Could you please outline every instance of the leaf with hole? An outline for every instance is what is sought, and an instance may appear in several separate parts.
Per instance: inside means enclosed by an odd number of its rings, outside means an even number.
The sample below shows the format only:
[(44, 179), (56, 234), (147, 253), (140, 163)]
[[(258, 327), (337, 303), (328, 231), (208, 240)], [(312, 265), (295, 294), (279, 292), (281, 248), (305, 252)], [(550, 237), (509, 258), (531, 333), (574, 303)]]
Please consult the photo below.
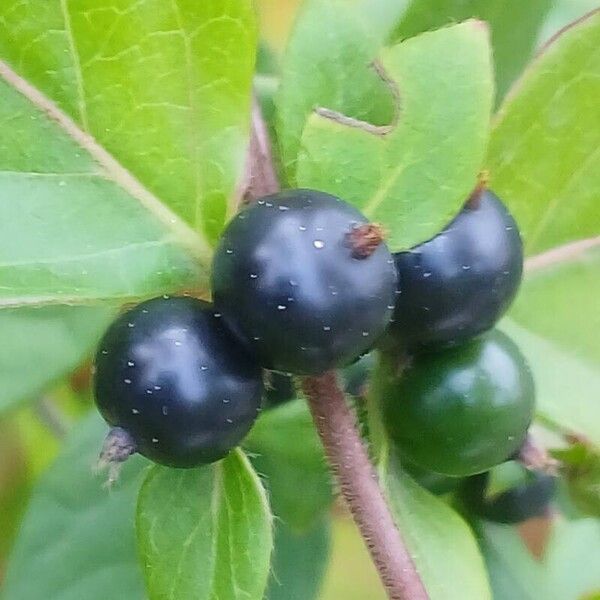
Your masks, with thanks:
[(303, 132), (298, 160), (297, 181), (300, 186), (320, 189), (334, 194), (356, 205), (371, 220), (382, 224), (388, 229), (388, 243), (393, 251), (407, 248), (433, 236), (456, 214), (475, 186), (483, 161), (488, 134), (493, 88), (488, 32), (484, 24), (477, 21), (468, 22), (418, 36), (381, 52), (380, 67), (390, 93), (396, 94), (396, 121), (390, 128), (376, 128), (330, 112), (315, 113), (309, 119)]
[(296, 162), (303, 128), (313, 109), (320, 106), (336, 110), (355, 118), (383, 125), (391, 120), (394, 109), (392, 99), (384, 84), (370, 65), (402, 12), (404, 3), (387, 0), (308, 0), (301, 7), (284, 56), (280, 88), (276, 99), (277, 111), (277, 135), (289, 185), (295, 185)]
[(434, 29), (470, 18), (476, 18), (486, 22), (490, 28), (496, 79), (497, 97), (501, 99), (512, 82), (520, 73), (531, 56), (535, 46), (537, 35), (553, 3), (552, 0), (529, 0), (525, 3), (521, 0), (412, 0), (392, 35), (392, 39), (399, 40), (414, 36), (422, 32)]

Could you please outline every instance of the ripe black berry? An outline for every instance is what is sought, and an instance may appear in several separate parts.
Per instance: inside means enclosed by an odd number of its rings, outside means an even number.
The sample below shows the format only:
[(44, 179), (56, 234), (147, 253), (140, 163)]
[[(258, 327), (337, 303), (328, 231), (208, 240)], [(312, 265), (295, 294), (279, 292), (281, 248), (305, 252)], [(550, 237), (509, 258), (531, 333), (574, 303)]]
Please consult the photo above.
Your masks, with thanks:
[(210, 305), (189, 297), (158, 298), (142, 303), (119, 317), (110, 327), (100, 344), (96, 357), (95, 396), (98, 408), (108, 423), (127, 432), (135, 444), (137, 451), (156, 462), (174, 467), (189, 467), (212, 462), (226, 455), (246, 434), (256, 418), (262, 394), (261, 370), (234, 339)]
[(480, 474), (466, 479), (461, 490), (461, 496), (466, 508), (473, 514), (490, 521), (507, 524), (515, 524), (537, 516), (543, 516), (554, 494), (556, 487), (556, 478), (546, 474), (535, 472), (526, 472), (520, 484), (496, 495), (486, 495), (489, 478), (489, 473)]
[(436, 237), (407, 251), (394, 254), (399, 278), (399, 289), (391, 329), (394, 340), (409, 349), (436, 348), (454, 345), (492, 328), (502, 314), (507, 310), (515, 295), (521, 279), (523, 261), (522, 244), (516, 223), (501, 201), (491, 191), (483, 191), (462, 209), (457, 217)]
[(393, 309), (396, 283), (396, 273), (390, 252), (360, 211), (333, 196), (312, 190), (291, 190), (263, 198), (235, 217), (224, 232), (214, 258), (212, 286), (215, 303), (232, 329), (254, 353), (263, 367), (296, 374), (316, 374), (347, 364), (371, 347), (386, 327)]
[(482, 472), (506, 460), (521, 447), (533, 416), (534, 404), (534, 383), (528, 366), (515, 344), (504, 334), (494, 331), (481, 338), (441, 353), (430, 353), (416, 357), (413, 364), (407, 367), (399, 378), (394, 372), (382, 378), (378, 385), (385, 425), (401, 456), (422, 468), (440, 474), (454, 476), (466, 476)]

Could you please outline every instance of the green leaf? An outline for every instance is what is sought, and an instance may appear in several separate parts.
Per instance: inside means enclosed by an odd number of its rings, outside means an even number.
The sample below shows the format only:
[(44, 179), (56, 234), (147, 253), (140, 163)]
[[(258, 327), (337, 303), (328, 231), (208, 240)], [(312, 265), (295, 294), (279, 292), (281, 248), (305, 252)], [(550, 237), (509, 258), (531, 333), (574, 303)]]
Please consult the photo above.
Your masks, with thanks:
[(315, 522), (309, 530), (298, 533), (280, 521), (275, 522), (274, 552), (266, 600), (313, 600), (317, 598), (328, 563), (330, 547), (330, 520), (329, 516), (324, 516)]
[[(561, 262), (560, 257), (565, 248), (534, 258), (529, 264), (534, 266), (537, 260), (549, 257), (550, 263), (535, 269), (528, 268), (524, 282), (508, 315), (521, 325), (541, 335), (572, 355), (600, 367), (600, 347), (597, 334), (600, 329), (600, 313), (597, 300), (600, 295), (600, 243), (570, 256), (567, 252)], [(556, 262), (552, 262), (553, 254), (556, 258)]]
[(479, 522), (475, 527), (488, 572), (493, 593), (494, 600), (534, 600), (551, 597), (547, 588), (542, 567), (533, 557), (525, 545), (516, 528), (508, 526), (484, 522)]
[(138, 499), (137, 522), (138, 543), (145, 569), (146, 585), (151, 600), (172, 599), (193, 599), (262, 600), (267, 581), (272, 545), (272, 524), (267, 499), (261, 484), (244, 454), (239, 450), (235, 450), (223, 460), (208, 466), (191, 470), (179, 470), (157, 466), (152, 469), (143, 485)]
[(48, 306), (41, 308), (4, 309), (0, 311), (0, 329), (3, 341), (0, 347), (0, 413), (9, 408), (22, 399), (31, 398), (42, 392), (48, 383), (75, 367), (91, 348), (114, 315), (114, 309), (107, 307), (87, 307)]
[(596, 11), (558, 36), (530, 66), (508, 96), (500, 110), (490, 144), (488, 163), (493, 188), (508, 205), (518, 222), (524, 237), (526, 254), (530, 255), (575, 240), (597, 235), (600, 229), (600, 215), (597, 208), (597, 190), (600, 185), (600, 156), (597, 133), (600, 128), (600, 82), (597, 75), (600, 70), (600, 11)]
[(537, 35), (552, 4), (553, 0), (529, 0), (525, 3), (521, 0), (413, 0), (393, 34), (392, 39), (397, 40), (409, 38), (422, 32), (470, 18), (477, 18), (487, 22), (490, 27), (495, 67), (497, 94), (499, 98), (503, 96), (511, 82), (519, 75), (531, 55), (535, 45)]
[(562, 350), (559, 346), (539, 335), (524, 328), (507, 318), (501, 322), (500, 328), (516, 342), (526, 358), (533, 372), (536, 388), (537, 416), (559, 430), (583, 434), (594, 444), (600, 445), (600, 406), (597, 392), (600, 387), (600, 373), (590, 364), (576, 358)]
[[(321, 444), (313, 424), (311, 416), (306, 404), (303, 400), (295, 400), (265, 411), (256, 423), (244, 443), (244, 447), (252, 454), (252, 464), (263, 478), (270, 493), (271, 504), (274, 515), (293, 530), (304, 531), (311, 527), (329, 508), (333, 499), (330, 479)], [(302, 482), (302, 494), (298, 488), (298, 482)]]
[(276, 104), (278, 109), (277, 129), (282, 156), (290, 184), (295, 182), (295, 167), (302, 131), (311, 112), (317, 106), (324, 106), (356, 118), (383, 125), (391, 120), (394, 109), (392, 99), (382, 81), (369, 66), (385, 41), (403, 9), (403, 2), (384, 0), (307, 0), (302, 6), (289, 40), (282, 67), (282, 80)]
[(561, 462), (561, 470), (565, 478), (568, 488), (570, 499), (582, 514), (596, 517), (600, 517), (600, 450), (583, 443), (575, 443), (567, 448), (553, 451), (552, 455)]
[(124, 466), (119, 481), (113, 490), (104, 489), (101, 478), (94, 475), (93, 470), (106, 428), (100, 417), (95, 414), (87, 418), (75, 428), (59, 458), (41, 478), (34, 492), (6, 572), (3, 600), (38, 600), (45, 597), (54, 600), (105, 600), (109, 598), (126, 598), (130, 600), (144, 600), (143, 583), (135, 552), (134, 524), (135, 500), (147, 462), (139, 456), (132, 457)]
[[(211, 243), (235, 208), (235, 186), (241, 171), (247, 140), (249, 95), (256, 33), (250, 0), (228, 3), (212, 0), (200, 3), (139, 1), (6, 0), (0, 7), (0, 195), (5, 201), (0, 204), (0, 309), (42, 306), (39, 312), (24, 308), (1, 314), (4, 348), (0, 382), (0, 411), (14, 401), (33, 395), (80, 360), (106, 325), (110, 309), (72, 307), (79, 304), (117, 303), (187, 288), (205, 292)], [(72, 306), (49, 307), (52, 303)]]
[(472, 531), (463, 519), (451, 508), (440, 499), (423, 489), (406, 474), (394, 462), (390, 466), (382, 465), (382, 481), (396, 522), (408, 547), (431, 600), (479, 600), (492, 599), (484, 564)]
[(484, 156), (487, 140), (493, 88), (490, 53), (486, 28), (481, 22), (469, 21), (458, 25), (418, 36), (381, 53), (381, 62), (388, 86), (397, 87), (398, 105), (398, 122), (390, 129), (373, 130), (370, 126), (347, 119), (343, 115), (316, 113), (311, 116), (303, 132), (299, 157), (297, 180), (299, 185), (328, 191), (356, 204), (371, 220), (381, 222), (389, 231), (388, 242), (393, 251), (407, 248), (436, 234), (460, 208), (474, 187)]
[(556, 520), (544, 557), (543, 562), (548, 580), (548, 589), (552, 590), (554, 598), (558, 600), (592, 600), (600, 596), (600, 571), (597, 567), (600, 563), (600, 520), (590, 518), (572, 521)]
[(251, 78), (254, 66), (256, 43), (255, 15), (250, 0), (232, 2), (205, 0), (201, 2), (145, 0), (133, 3), (126, 0), (6, 0), (0, 9), (0, 56), (25, 78), (53, 100), (172, 211), (210, 242), (215, 242), (225, 220), (236, 211), (235, 187), (243, 166), (247, 138)]

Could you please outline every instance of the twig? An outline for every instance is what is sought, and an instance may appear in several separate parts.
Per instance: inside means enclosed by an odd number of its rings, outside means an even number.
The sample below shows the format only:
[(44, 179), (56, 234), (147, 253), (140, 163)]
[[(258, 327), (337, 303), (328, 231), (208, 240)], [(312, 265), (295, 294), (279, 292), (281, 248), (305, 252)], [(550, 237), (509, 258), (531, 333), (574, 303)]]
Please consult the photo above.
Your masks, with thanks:
[(257, 98), (254, 96), (252, 104), (252, 110), (251, 131), (244, 184), (243, 201), (250, 202), (266, 195), (276, 193), (280, 188), (277, 174), (274, 164), (267, 127), (264, 121)]
[(45, 396), (40, 399), (35, 407), (35, 411), (39, 419), (56, 438), (62, 439), (67, 435), (69, 428), (67, 419), (60, 409), (57, 407), (52, 398)]
[[(338, 385), (335, 372), (329, 372), (319, 377), (308, 377), (303, 380), (303, 388), (307, 396), (315, 424), (320, 435), (333, 472), (338, 480), (344, 497), (350, 509), (377, 568), (390, 600), (426, 600), (428, 596), (409, 553), (395, 524), (378, 483), (376, 474), (363, 445), (353, 416)], [(252, 132), (248, 162), (249, 173), (245, 196), (250, 202), (260, 196), (276, 193), (280, 188), (271, 153), (267, 130), (258, 104), (255, 99), (252, 116)]]
[(529, 433), (518, 453), (518, 460), (527, 470), (540, 471), (552, 475), (557, 475), (559, 465), (559, 461), (551, 457), (546, 450), (538, 445), (533, 439)]
[(390, 599), (395, 600), (419, 600), (429, 598), (406, 546), (395, 524), (378, 483), (376, 474), (357, 430), (355, 419), (345, 400), (343, 393), (339, 388), (335, 372), (331, 371), (317, 377), (306, 377), (303, 381), (303, 388), (310, 406), (314, 421), (320, 436), (333, 472), (339, 482), (342, 494), (359, 528)]

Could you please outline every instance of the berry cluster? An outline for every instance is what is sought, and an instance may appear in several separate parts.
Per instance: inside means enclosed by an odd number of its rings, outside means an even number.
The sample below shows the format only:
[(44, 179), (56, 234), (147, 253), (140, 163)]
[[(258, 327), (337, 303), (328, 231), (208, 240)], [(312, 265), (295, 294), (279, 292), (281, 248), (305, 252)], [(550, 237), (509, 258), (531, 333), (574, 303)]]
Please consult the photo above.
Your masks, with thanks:
[[(294, 394), (289, 375), (313, 376), (352, 364), (374, 347), (406, 364), (401, 377), (393, 373), (380, 383), (383, 417), (390, 436), (404, 458), (428, 472), (459, 477), (484, 472), (512, 456), (521, 446), (533, 414), (534, 388), (530, 371), (514, 343), (498, 331), (475, 337), (491, 329), (516, 295), (522, 272), (522, 246), (516, 223), (498, 198), (488, 191), (477, 192), (453, 221), (436, 237), (410, 250), (392, 255), (383, 240), (381, 229), (370, 223), (356, 208), (331, 195), (311, 190), (289, 190), (264, 198), (239, 213), (226, 228), (215, 253), (212, 272), (213, 305), (188, 297), (159, 298), (143, 303), (120, 316), (105, 335), (96, 357), (95, 400), (105, 420), (120, 434), (108, 457), (119, 459), (135, 450), (159, 463), (177, 467), (189, 467), (218, 460), (243, 439), (261, 408), (264, 369), (272, 371), (266, 403), (275, 404)], [(363, 386), (353, 371), (348, 371), (348, 390), (355, 395)]]

